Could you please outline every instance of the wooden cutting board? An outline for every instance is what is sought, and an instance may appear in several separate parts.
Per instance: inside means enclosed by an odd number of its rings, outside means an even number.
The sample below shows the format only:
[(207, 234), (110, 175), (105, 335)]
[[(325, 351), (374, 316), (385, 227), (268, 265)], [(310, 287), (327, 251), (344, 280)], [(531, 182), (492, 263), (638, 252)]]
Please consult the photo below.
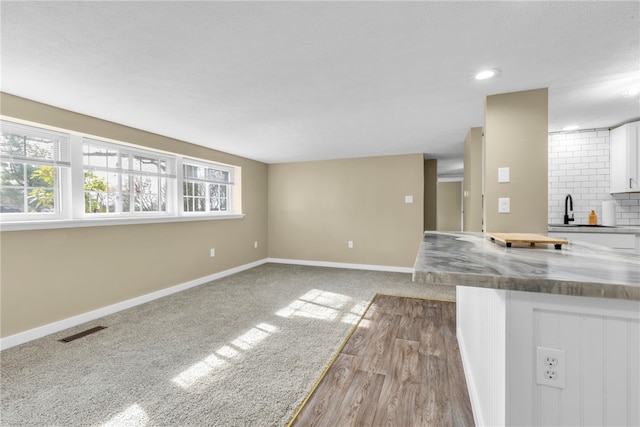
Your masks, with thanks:
[(531, 247), (537, 243), (544, 244), (554, 244), (555, 249), (561, 249), (561, 244), (566, 244), (569, 242), (564, 239), (559, 239), (544, 235), (532, 233), (496, 233), (493, 232), (485, 234), (493, 241), (498, 241), (506, 244), (507, 247), (511, 247), (513, 243), (529, 243)]

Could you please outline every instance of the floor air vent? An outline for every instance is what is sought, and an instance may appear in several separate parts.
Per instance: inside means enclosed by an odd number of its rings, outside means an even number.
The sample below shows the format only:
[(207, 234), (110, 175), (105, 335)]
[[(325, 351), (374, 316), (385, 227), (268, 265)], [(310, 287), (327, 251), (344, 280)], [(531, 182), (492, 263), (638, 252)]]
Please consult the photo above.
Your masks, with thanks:
[(97, 326), (76, 334), (59, 340), (61, 342), (70, 342), (77, 339), (81, 338), (85, 336), (99, 331), (107, 328), (103, 326)]

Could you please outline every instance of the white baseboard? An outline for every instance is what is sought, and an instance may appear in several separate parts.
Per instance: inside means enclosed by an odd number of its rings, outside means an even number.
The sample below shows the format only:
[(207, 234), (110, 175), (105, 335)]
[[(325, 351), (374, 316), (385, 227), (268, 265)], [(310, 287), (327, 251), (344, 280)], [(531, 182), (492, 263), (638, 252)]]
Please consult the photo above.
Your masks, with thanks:
[(0, 350), (7, 349), (90, 321), (160, 298), (234, 274), (267, 263), (275, 263), (312, 266), (392, 272), (413, 273), (413, 268), (405, 267), (372, 265), (317, 261), (271, 258), (261, 260), (190, 281), (121, 302), (65, 319), (22, 332), (0, 339)]
[(272, 258), (268, 258), (266, 262), (273, 263), (301, 265), (336, 268), (353, 269), (364, 270), (409, 273), (413, 273), (414, 269), (411, 267), (385, 266), (381, 265), (360, 264), (333, 262), (320, 261), (302, 260), (292, 259)]
[(16, 334), (0, 339), (0, 350), (2, 350), (31, 341), (62, 330), (90, 321), (160, 298), (228, 276), (267, 263), (267, 259), (261, 260), (216, 273), (167, 288), (137, 297), (98, 309)]
[(456, 334), (466, 382), (474, 419), (474, 424), (477, 426), (481, 426), (486, 425), (483, 421), (482, 413), (478, 399), (477, 389), (475, 385), (473, 376), (471, 374), (471, 368), (468, 359), (468, 354), (464, 339), (463, 334), (459, 328), (456, 329)]

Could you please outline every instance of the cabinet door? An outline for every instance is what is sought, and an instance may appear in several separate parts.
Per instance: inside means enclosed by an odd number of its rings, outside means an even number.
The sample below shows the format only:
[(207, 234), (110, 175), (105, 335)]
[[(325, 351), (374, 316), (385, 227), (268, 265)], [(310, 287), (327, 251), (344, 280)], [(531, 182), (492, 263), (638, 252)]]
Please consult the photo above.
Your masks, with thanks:
[(611, 193), (640, 192), (640, 122), (633, 122), (612, 130), (610, 136), (610, 167)]
[(610, 173), (611, 193), (621, 193), (629, 191), (627, 185), (627, 157), (626, 130), (625, 125), (611, 130), (610, 136)]
[(640, 122), (635, 122), (627, 125), (627, 136), (628, 168), (629, 190), (635, 192), (640, 191)]

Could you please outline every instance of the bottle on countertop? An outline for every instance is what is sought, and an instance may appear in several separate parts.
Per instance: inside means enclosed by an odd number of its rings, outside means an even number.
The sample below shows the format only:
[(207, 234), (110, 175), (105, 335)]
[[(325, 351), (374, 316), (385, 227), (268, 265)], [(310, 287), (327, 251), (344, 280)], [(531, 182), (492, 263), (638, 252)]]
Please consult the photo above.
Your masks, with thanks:
[(592, 210), (589, 216), (589, 225), (597, 225), (597, 215), (595, 211), (596, 210)]

